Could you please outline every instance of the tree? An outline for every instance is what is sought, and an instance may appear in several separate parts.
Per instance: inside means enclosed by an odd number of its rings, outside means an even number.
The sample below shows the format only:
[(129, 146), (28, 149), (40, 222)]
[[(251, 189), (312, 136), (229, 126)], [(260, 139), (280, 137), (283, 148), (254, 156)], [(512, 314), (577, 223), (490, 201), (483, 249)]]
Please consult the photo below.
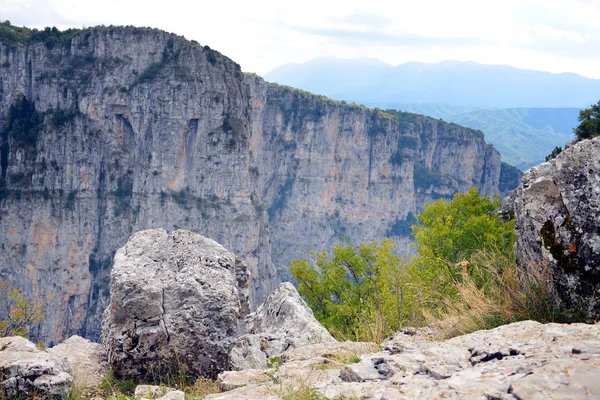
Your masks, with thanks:
[(43, 312), (44, 306), (43, 302), (35, 302), (28, 299), (17, 289), (9, 287), (8, 283), (0, 283), (0, 313), (5, 317), (0, 322), (0, 337), (11, 336), (20, 336), (27, 337), (32, 326), (40, 321), (44, 316)]
[(580, 140), (593, 138), (594, 137), (600, 135), (600, 100), (597, 104), (593, 105), (586, 109), (580, 110), (578, 121), (581, 123), (574, 130), (576, 137)]
[(290, 268), (293, 276), (299, 283), (298, 290), (312, 309), (317, 319), (339, 339), (370, 340), (381, 340), (398, 328), (402, 305), (396, 300), (401, 296), (402, 262), (394, 253), (395, 245), (390, 239), (379, 242), (375, 241), (370, 244), (365, 244), (355, 247), (347, 243), (335, 246), (331, 257), (325, 252), (315, 254), (316, 260), (315, 266), (304, 260), (293, 260)]
[(545, 160), (546, 162), (551, 160), (555, 158), (562, 152), (562, 147), (557, 145), (549, 155), (545, 157)]
[(487, 196), (480, 196), (477, 189), (473, 187), (468, 192), (456, 194), (450, 202), (442, 199), (435, 202), (426, 204), (425, 210), (417, 218), (420, 224), (414, 226), (413, 235), (417, 242), (417, 252), (421, 258), (436, 261), (447, 264), (455, 264), (460, 261), (467, 259), (476, 251), (498, 249), (503, 252), (512, 252), (512, 245), (514, 241), (514, 221), (502, 221), (497, 213), (502, 204), (499, 196), (495, 196), (491, 199)]
[[(514, 221), (502, 221), (497, 211), (501, 204), (499, 197), (480, 196), (476, 188), (472, 188), (469, 192), (456, 194), (451, 201), (441, 200), (426, 205), (423, 213), (417, 216), (418, 223), (412, 227), (417, 249), (417, 255), (403, 260), (394, 254), (395, 247), (391, 239), (355, 247), (347, 243), (334, 247), (331, 257), (325, 252), (315, 254), (316, 261), (314, 265), (305, 260), (294, 260), (291, 265), (291, 273), (299, 283), (299, 291), (313, 311), (317, 319), (339, 339), (379, 341), (406, 324), (419, 325), (426, 322), (427, 315), (435, 314), (458, 297), (460, 284), (466, 278), (479, 288), (483, 288), (495, 272), (487, 264), (478, 262), (481, 253), (504, 256), (511, 260), (514, 241)], [(502, 268), (494, 265), (495, 271)]]

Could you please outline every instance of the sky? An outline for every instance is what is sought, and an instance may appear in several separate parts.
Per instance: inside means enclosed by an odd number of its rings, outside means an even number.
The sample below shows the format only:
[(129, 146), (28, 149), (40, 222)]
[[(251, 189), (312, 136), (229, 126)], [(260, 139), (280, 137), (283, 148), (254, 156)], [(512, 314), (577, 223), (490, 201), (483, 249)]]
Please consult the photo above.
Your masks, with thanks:
[(600, 0), (373, 0), (351, 1), (306, 0), (291, 2), (280, 0), (227, 1), (139, 0), (0, 0), (0, 20), (10, 20), (13, 24), (39, 28), (54, 26), (62, 28), (102, 25), (130, 25), (155, 27), (193, 39), (221, 52), (240, 64), (244, 71), (263, 74), (280, 65), (291, 62), (303, 62), (319, 57), (355, 58), (362, 57), (377, 58), (394, 66), (409, 61), (436, 62), (447, 60), (472, 61), (487, 64), (506, 64), (521, 68), (553, 72), (572, 72), (592, 78), (600, 78)]

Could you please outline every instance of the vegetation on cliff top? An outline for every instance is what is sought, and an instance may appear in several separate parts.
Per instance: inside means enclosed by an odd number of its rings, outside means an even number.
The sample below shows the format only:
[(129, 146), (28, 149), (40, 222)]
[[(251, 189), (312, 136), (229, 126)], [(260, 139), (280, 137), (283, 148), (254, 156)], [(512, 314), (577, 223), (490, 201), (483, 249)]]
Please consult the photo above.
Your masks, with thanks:
[(305, 260), (294, 260), (290, 266), (293, 277), (299, 282), (299, 291), (313, 310), (317, 319), (338, 339), (380, 341), (403, 327), (433, 324), (439, 327), (444, 335), (455, 335), (525, 319), (544, 321), (569, 321), (570, 315), (554, 307), (553, 295), (541, 272), (536, 276), (526, 276), (516, 265), (513, 252), (514, 240), (514, 221), (501, 219), (496, 210), (501, 206), (500, 198), (481, 197), (474, 187), (469, 192), (456, 194), (452, 201), (440, 200), (426, 205), (425, 211), (417, 217), (418, 222), (412, 228), (416, 244), (416, 255), (404, 260), (394, 254), (394, 243), (389, 240), (362, 245), (355, 247), (347, 243), (335, 247), (331, 255), (324, 252), (316, 254), (316, 261), (314, 265)]
[(579, 114), (578, 121), (581, 123), (573, 130), (578, 140), (589, 139), (600, 135), (600, 100), (598, 103), (593, 105), (586, 109), (581, 110)]
[(25, 27), (14, 26), (8, 21), (0, 22), (0, 41), (5, 47), (12, 48), (22, 44), (29, 44), (43, 42), (48, 48), (52, 48), (57, 45), (69, 42), (75, 36), (85, 31), (82, 29), (68, 29), (64, 31), (60, 31), (55, 27), (47, 27), (43, 30), (33, 29)]

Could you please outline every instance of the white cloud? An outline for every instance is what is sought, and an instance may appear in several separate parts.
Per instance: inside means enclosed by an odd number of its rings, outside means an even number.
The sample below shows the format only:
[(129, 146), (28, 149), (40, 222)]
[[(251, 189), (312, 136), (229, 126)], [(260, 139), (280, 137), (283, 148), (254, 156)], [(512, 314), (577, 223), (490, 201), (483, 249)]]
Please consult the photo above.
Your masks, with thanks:
[(226, 2), (169, 0), (0, 0), (0, 19), (8, 19), (17, 24), (39, 27), (53, 24), (63, 28), (104, 24), (150, 26), (174, 32), (209, 45), (234, 59), (247, 71), (265, 72), (285, 62), (302, 62), (319, 56), (350, 57), (376, 57), (393, 64), (409, 61), (433, 62), (452, 59), (505, 64), (554, 72), (575, 72), (600, 79), (600, 10), (597, 0), (410, 0), (372, 0), (368, 2), (353, 0), (305, 0), (301, 2), (283, 2), (279, 0), (231, 1)]

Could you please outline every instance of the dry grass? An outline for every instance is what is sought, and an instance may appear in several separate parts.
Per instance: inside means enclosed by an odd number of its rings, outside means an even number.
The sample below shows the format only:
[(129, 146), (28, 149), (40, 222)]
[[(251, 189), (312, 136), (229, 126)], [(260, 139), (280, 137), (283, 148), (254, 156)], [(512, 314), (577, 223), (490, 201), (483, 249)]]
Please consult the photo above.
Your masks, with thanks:
[(553, 290), (551, 271), (544, 265), (530, 267), (528, 272), (517, 266), (512, 258), (498, 253), (481, 253), (474, 254), (471, 260), (456, 264), (463, 271), (456, 282), (457, 296), (445, 301), (441, 311), (425, 310), (424, 315), (429, 325), (437, 331), (442, 338), (448, 338), (482, 329), (490, 329), (504, 324), (521, 320), (533, 319), (542, 322), (562, 322), (568, 319), (567, 314), (560, 310), (557, 297)]
[(186, 397), (189, 396), (193, 398), (197, 397), (202, 398), (202, 396), (221, 392), (217, 382), (208, 378), (200, 377), (194, 383), (194, 384), (186, 387), (182, 390), (186, 393)]

